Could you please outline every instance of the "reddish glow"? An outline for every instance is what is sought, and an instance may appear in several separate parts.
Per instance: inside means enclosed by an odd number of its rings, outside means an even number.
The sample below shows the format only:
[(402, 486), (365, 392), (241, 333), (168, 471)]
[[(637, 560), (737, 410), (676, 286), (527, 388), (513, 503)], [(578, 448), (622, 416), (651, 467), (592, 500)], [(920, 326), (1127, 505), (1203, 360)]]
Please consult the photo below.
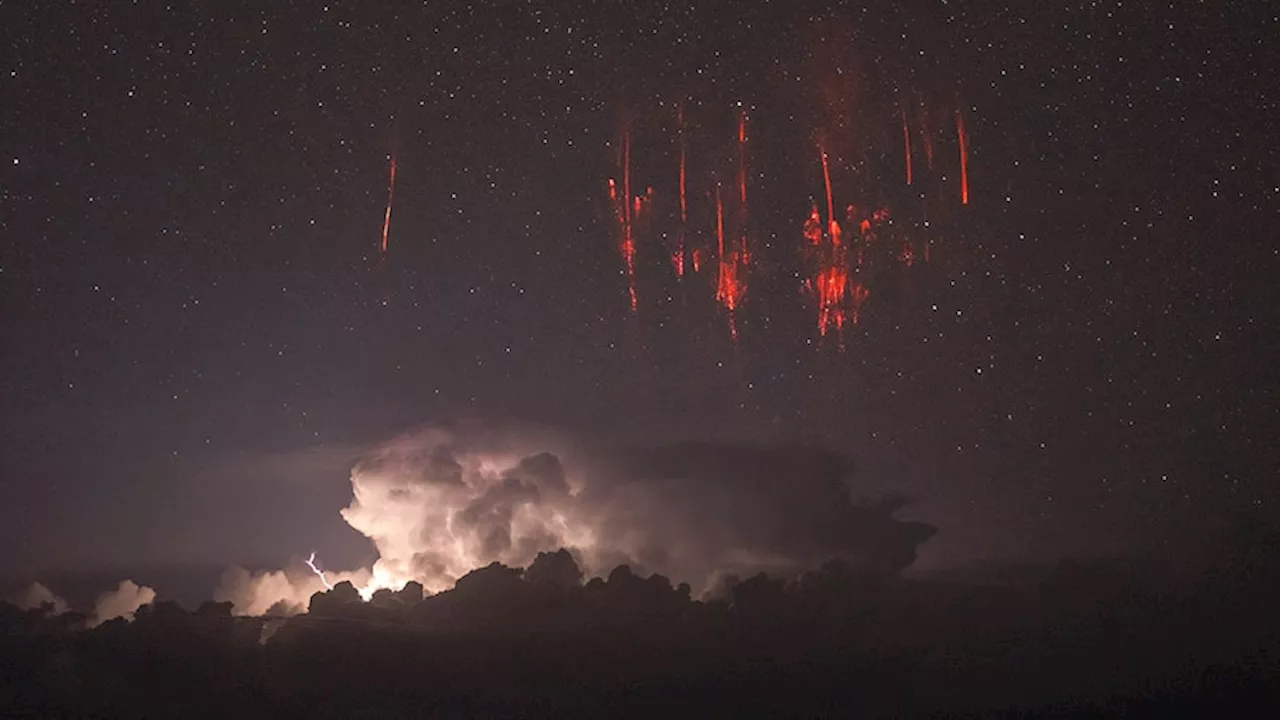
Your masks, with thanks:
[(862, 305), (869, 296), (870, 292), (865, 286), (860, 283), (855, 283), (850, 290), (850, 308), (849, 312), (850, 322), (856, 325), (860, 320)]
[(910, 139), (910, 132), (905, 105), (903, 105), (901, 114), (905, 151), (906, 185), (912, 185), (912, 157)]
[(857, 226), (859, 229), (859, 237), (856, 246), (856, 252), (854, 266), (857, 269), (861, 269), (864, 261), (864, 254), (866, 249), (870, 244), (873, 238), (869, 235), (869, 225), (864, 217), (860, 222), (858, 218), (859, 213), (855, 205), (849, 203), (845, 209), (845, 221), (850, 226)]
[(678, 110), (679, 137), (680, 147), (679, 184), (679, 197), (680, 215), (682, 226), (687, 220), (687, 203), (686, 182), (687, 148), (686, 144), (683, 105)]
[(822, 242), (823, 234), (821, 217), (816, 203), (811, 204), (811, 212), (804, 224), (803, 235), (814, 246), (818, 245)]
[(620, 250), (628, 280), (628, 291), (631, 310), (634, 314), (638, 308), (635, 274), (635, 259), (636, 247), (633, 226), (633, 210), (638, 213), (641, 209), (641, 201), (638, 197), (633, 200), (631, 194), (631, 140), (629, 127), (624, 127), (622, 135), (622, 159), (623, 181), (622, 195), (618, 196), (611, 180), (611, 196), (616, 201), (620, 210), (618, 219), (621, 225), (621, 237)]
[(863, 268), (864, 252), (876, 241), (876, 229), (890, 220), (888, 208), (875, 209), (869, 216), (862, 215), (854, 204), (846, 204), (844, 219), (849, 226), (858, 228), (858, 235), (850, 241), (856, 249), (855, 261), (851, 268), (849, 254), (849, 243), (842, 240), (842, 230), (834, 215), (834, 201), (827, 153), (821, 152), (823, 177), (828, 206), (828, 231), (824, 234), (821, 216), (816, 202), (811, 204), (811, 209), (803, 225), (806, 252), (813, 274), (802, 286), (815, 297), (818, 312), (817, 327), (820, 336), (824, 337), (834, 330), (842, 335), (845, 324), (856, 324), (861, 320), (862, 307), (871, 292), (857, 277)]
[[(638, 312), (636, 257), (639, 241), (654, 234), (678, 278), (683, 279), (687, 272), (700, 273), (705, 262), (715, 261), (714, 298), (724, 308), (732, 337), (739, 338), (737, 322), (753, 272), (754, 249), (750, 232), (748, 197), (747, 118), (744, 110), (735, 107), (737, 155), (725, 157), (712, 170), (719, 178), (714, 189), (699, 187), (696, 172), (693, 180), (695, 230), (690, 234), (689, 159), (691, 150), (685, 106), (676, 104), (676, 137), (677, 172), (672, 205), (654, 206), (654, 187), (632, 187), (632, 124), (622, 124), (617, 158), (619, 173), (608, 180), (607, 190), (613, 209), (632, 313)], [(854, 187), (866, 190), (868, 198), (885, 195), (859, 163), (840, 165), (840, 156), (833, 158), (830, 143), (838, 139), (847, 147), (849, 138), (830, 135), (839, 128), (820, 128), (816, 135), (823, 187), (821, 199), (814, 193), (803, 223), (803, 288), (816, 302), (818, 330), (823, 337), (860, 322), (864, 304), (881, 279), (931, 260), (933, 243), (928, 217), (912, 210), (926, 211), (928, 198), (917, 195), (920, 205), (909, 204), (907, 222), (893, 223), (888, 207), (841, 201), (842, 215), (836, 216), (837, 196)], [(905, 99), (898, 106), (903, 141), (904, 179), (909, 187), (915, 184), (914, 153), (921, 149), (932, 169), (935, 133), (931, 132), (927, 106), (917, 100), (914, 110)], [(961, 203), (968, 204), (968, 137), (962, 110), (956, 110), (956, 129), (959, 136)], [(705, 204), (715, 212), (715, 243), (696, 227), (707, 222), (697, 219)], [(907, 237), (909, 227), (925, 234), (915, 239)], [(848, 152), (865, 155), (865, 148), (853, 147)], [(693, 299), (693, 285), (681, 296)]]
[(624, 127), (621, 140), (621, 166), (623, 177), (621, 193), (614, 178), (607, 179), (608, 194), (619, 230), (619, 246), (628, 280), (628, 290), (630, 305), (634, 313), (638, 307), (638, 299), (635, 284), (635, 258), (636, 248), (633, 223), (634, 217), (642, 213), (649, 196), (632, 198), (630, 194), (630, 129)]
[[(623, 131), (622, 146), (623, 158), (622, 162), (623, 168), (623, 197), (625, 202), (629, 202), (631, 196), (630, 183), (630, 130), (627, 126)], [(624, 217), (628, 230), (631, 218), (629, 208), (626, 208)]]
[(820, 152), (824, 178), (830, 235), (833, 243), (838, 246), (840, 242), (839, 236), (840, 232), (839, 226), (834, 216), (832, 188), (831, 184), (827, 152), (820, 146)]
[(745, 154), (746, 136), (746, 120), (745, 111), (742, 111), (739, 116), (738, 137), (738, 172), (738, 180), (740, 195), (740, 201), (745, 211), (747, 200), (747, 187)]
[(815, 288), (818, 300), (819, 310), (818, 326), (820, 335), (825, 336), (833, 323), (839, 329), (843, 329), (844, 319), (844, 314), (840, 306), (844, 299), (848, 277), (848, 269), (832, 265), (822, 270), (815, 279)]
[(817, 297), (819, 310), (818, 327), (820, 335), (825, 337), (833, 327), (838, 332), (842, 332), (846, 323), (857, 325), (861, 318), (862, 305), (869, 296), (870, 292), (862, 283), (850, 282), (848, 269), (838, 265), (831, 265), (818, 274), (810, 285)]
[(927, 163), (927, 167), (932, 171), (934, 164), (934, 151), (933, 138), (930, 129), (927, 107), (922, 104), (919, 109), (919, 121), (920, 133), (923, 140)]
[(721, 186), (717, 184), (715, 193), (716, 213), (716, 229), (718, 268), (716, 290), (716, 299), (725, 308), (732, 338), (736, 341), (738, 337), (736, 314), (745, 295), (747, 274), (750, 258), (747, 223), (746, 123), (745, 111), (740, 111), (738, 116), (737, 139), (738, 152), (736, 173), (739, 207), (735, 216), (738, 241), (736, 247), (726, 244), (725, 211)]
[(747, 225), (748, 208), (747, 201), (747, 176), (745, 147), (747, 138), (746, 133), (746, 119), (745, 110), (740, 112), (738, 131), (738, 178), (740, 201), (739, 223), (740, 229), (740, 245), (739, 250), (741, 263), (745, 266), (749, 261), (749, 255)]
[(736, 342), (738, 335), (735, 313), (744, 294), (745, 289), (740, 272), (745, 258), (741, 252), (725, 251), (725, 240), (722, 195), (718, 185), (716, 192), (716, 225), (719, 266), (718, 270), (716, 299), (724, 306), (727, 312), (731, 336)]
[(720, 261), (720, 285), (718, 285), (717, 298), (722, 300), (724, 268), (726, 263), (724, 241), (723, 206), (721, 196), (720, 187), (717, 185), (716, 194), (716, 228), (718, 248), (718, 257)]
[[(842, 307), (848, 282), (848, 269), (845, 249), (841, 247), (839, 225), (834, 216), (834, 205), (828, 158), (825, 148), (820, 145), (819, 150), (823, 173), (824, 187), (827, 206), (827, 224), (828, 232), (824, 235), (821, 230), (822, 224), (816, 206), (812, 208), (809, 218), (805, 221), (804, 233), (811, 246), (816, 252), (817, 268), (815, 276), (808, 285), (816, 296), (818, 307), (818, 331), (824, 337), (833, 325), (838, 330), (843, 328), (845, 317)], [(851, 205), (848, 209), (851, 214), (855, 211)]]
[(680, 223), (677, 233), (677, 247), (672, 256), (677, 276), (682, 278), (685, 273), (685, 251), (687, 220), (687, 189), (686, 182), (687, 150), (683, 104), (679, 104), (677, 108), (678, 137), (679, 145), (679, 199)]
[(381, 253), (385, 255), (388, 249), (389, 230), (392, 211), (396, 174), (396, 161), (394, 153), (390, 157), (390, 161), (388, 195), (384, 217), (384, 223), (382, 231), (380, 247)]
[(963, 115), (961, 110), (957, 108), (956, 117), (961, 173), (961, 198), (962, 204), (967, 205), (969, 201), (969, 190), (967, 174), (968, 157), (967, 140), (967, 134), (965, 130)]

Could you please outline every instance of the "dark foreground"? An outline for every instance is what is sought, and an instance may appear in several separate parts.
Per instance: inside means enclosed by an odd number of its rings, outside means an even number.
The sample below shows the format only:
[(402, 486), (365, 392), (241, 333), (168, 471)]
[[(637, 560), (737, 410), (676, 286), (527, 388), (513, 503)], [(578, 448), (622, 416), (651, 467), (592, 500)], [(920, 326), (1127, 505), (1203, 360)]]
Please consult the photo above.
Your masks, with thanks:
[(312, 599), (312, 614), (287, 620), (232, 618), (228, 606), (209, 604), (193, 614), (165, 602), (142, 609), (133, 623), (114, 621), (92, 630), (77, 630), (75, 616), (49, 617), (4, 605), (0, 617), (0, 713), (18, 717), (640, 717), (816, 717), (990, 714), (1272, 717), (1280, 707), (1280, 606), (1275, 577), (1241, 572), (1172, 586), (1124, 569), (1065, 567), (1046, 577), (994, 585), (870, 581), (831, 565), (790, 584), (754, 578), (732, 588), (720, 602), (697, 603), (659, 576), (643, 579), (618, 570), (605, 582), (530, 581), (533, 575), (494, 566), (474, 573), (449, 592), (416, 602), (385, 594), (373, 604), (349, 603), (339, 591)]

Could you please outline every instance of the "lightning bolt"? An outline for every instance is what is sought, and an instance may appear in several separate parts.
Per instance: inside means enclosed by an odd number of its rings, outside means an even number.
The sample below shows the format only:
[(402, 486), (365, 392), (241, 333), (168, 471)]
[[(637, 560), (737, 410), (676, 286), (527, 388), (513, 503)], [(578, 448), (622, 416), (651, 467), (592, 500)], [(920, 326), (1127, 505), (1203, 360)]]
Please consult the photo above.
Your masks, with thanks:
[(319, 577), (324, 586), (328, 590), (333, 590), (333, 586), (327, 579), (323, 571), (319, 570), (315, 563), (315, 559), (316, 555), (314, 550), (306, 561), (307, 566)]

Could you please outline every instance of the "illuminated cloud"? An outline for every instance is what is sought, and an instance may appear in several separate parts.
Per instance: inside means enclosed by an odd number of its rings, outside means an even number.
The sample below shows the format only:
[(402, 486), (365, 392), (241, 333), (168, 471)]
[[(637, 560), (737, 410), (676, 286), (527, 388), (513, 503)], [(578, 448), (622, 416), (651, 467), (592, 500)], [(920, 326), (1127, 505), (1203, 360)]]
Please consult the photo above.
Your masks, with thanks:
[(100, 596), (96, 602), (88, 623), (89, 627), (95, 627), (112, 619), (121, 618), (132, 620), (134, 614), (140, 607), (154, 602), (157, 593), (152, 588), (138, 585), (131, 580), (123, 580), (115, 590), (107, 592)]
[[(589, 452), (546, 428), (470, 423), (424, 428), (380, 446), (357, 462), (351, 473), (352, 502), (340, 513), (349, 525), (371, 539), (380, 557), (371, 568), (353, 573), (326, 573), (331, 583), (350, 580), (366, 599), (380, 588), (399, 589), (413, 579), (433, 593), (447, 589), (468, 572), (496, 561), (513, 567), (527, 567), (539, 553), (568, 548), (589, 576), (602, 576), (621, 563), (645, 572), (658, 572), (705, 590), (721, 573), (790, 572), (841, 556), (869, 572), (894, 574), (914, 561), (916, 547), (934, 533), (931, 527), (892, 518), (901, 503), (854, 504), (847, 484), (852, 467), (844, 457), (815, 448), (742, 444), (696, 444)], [(217, 598), (234, 602), (237, 614), (299, 613), (324, 583), (299, 560), (291, 570), (253, 574), (236, 568), (228, 572)]]

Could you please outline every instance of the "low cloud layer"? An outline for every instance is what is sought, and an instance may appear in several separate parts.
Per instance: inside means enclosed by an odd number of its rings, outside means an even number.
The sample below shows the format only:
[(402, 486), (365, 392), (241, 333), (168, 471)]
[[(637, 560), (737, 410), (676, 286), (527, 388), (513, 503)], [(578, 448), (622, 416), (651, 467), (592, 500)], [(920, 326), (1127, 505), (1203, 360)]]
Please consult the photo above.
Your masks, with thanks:
[[(905, 503), (896, 500), (856, 505), (847, 486), (853, 470), (846, 458), (818, 448), (724, 443), (614, 449), (585, 448), (547, 429), (470, 424), (426, 427), (377, 448), (358, 461), (351, 473), (352, 501), (341, 513), (348, 524), (371, 539), (380, 557), (370, 570), (325, 575), (330, 582), (348, 579), (368, 594), (381, 587), (396, 589), (415, 579), (434, 593), (448, 588), (467, 571), (495, 562), (525, 567), (540, 552), (569, 547), (588, 575), (600, 575), (623, 563), (707, 589), (719, 573), (787, 572), (840, 556), (868, 572), (894, 574), (914, 561), (917, 546), (934, 534), (932, 526), (895, 520), (891, 515)], [(283, 571), (253, 574), (235, 568), (225, 578), (218, 599), (232, 600), (241, 614), (297, 611), (324, 582), (303, 565)]]
[(16, 600), (16, 605), (25, 610), (38, 610), (47, 606), (53, 614), (57, 615), (67, 612), (68, 608), (67, 602), (44, 585), (38, 582), (33, 582)]
[(157, 594), (153, 588), (138, 585), (131, 580), (123, 580), (116, 589), (102, 594), (96, 601), (93, 612), (88, 621), (88, 627), (95, 627), (105, 622), (118, 618), (131, 620), (138, 608), (153, 603)]

